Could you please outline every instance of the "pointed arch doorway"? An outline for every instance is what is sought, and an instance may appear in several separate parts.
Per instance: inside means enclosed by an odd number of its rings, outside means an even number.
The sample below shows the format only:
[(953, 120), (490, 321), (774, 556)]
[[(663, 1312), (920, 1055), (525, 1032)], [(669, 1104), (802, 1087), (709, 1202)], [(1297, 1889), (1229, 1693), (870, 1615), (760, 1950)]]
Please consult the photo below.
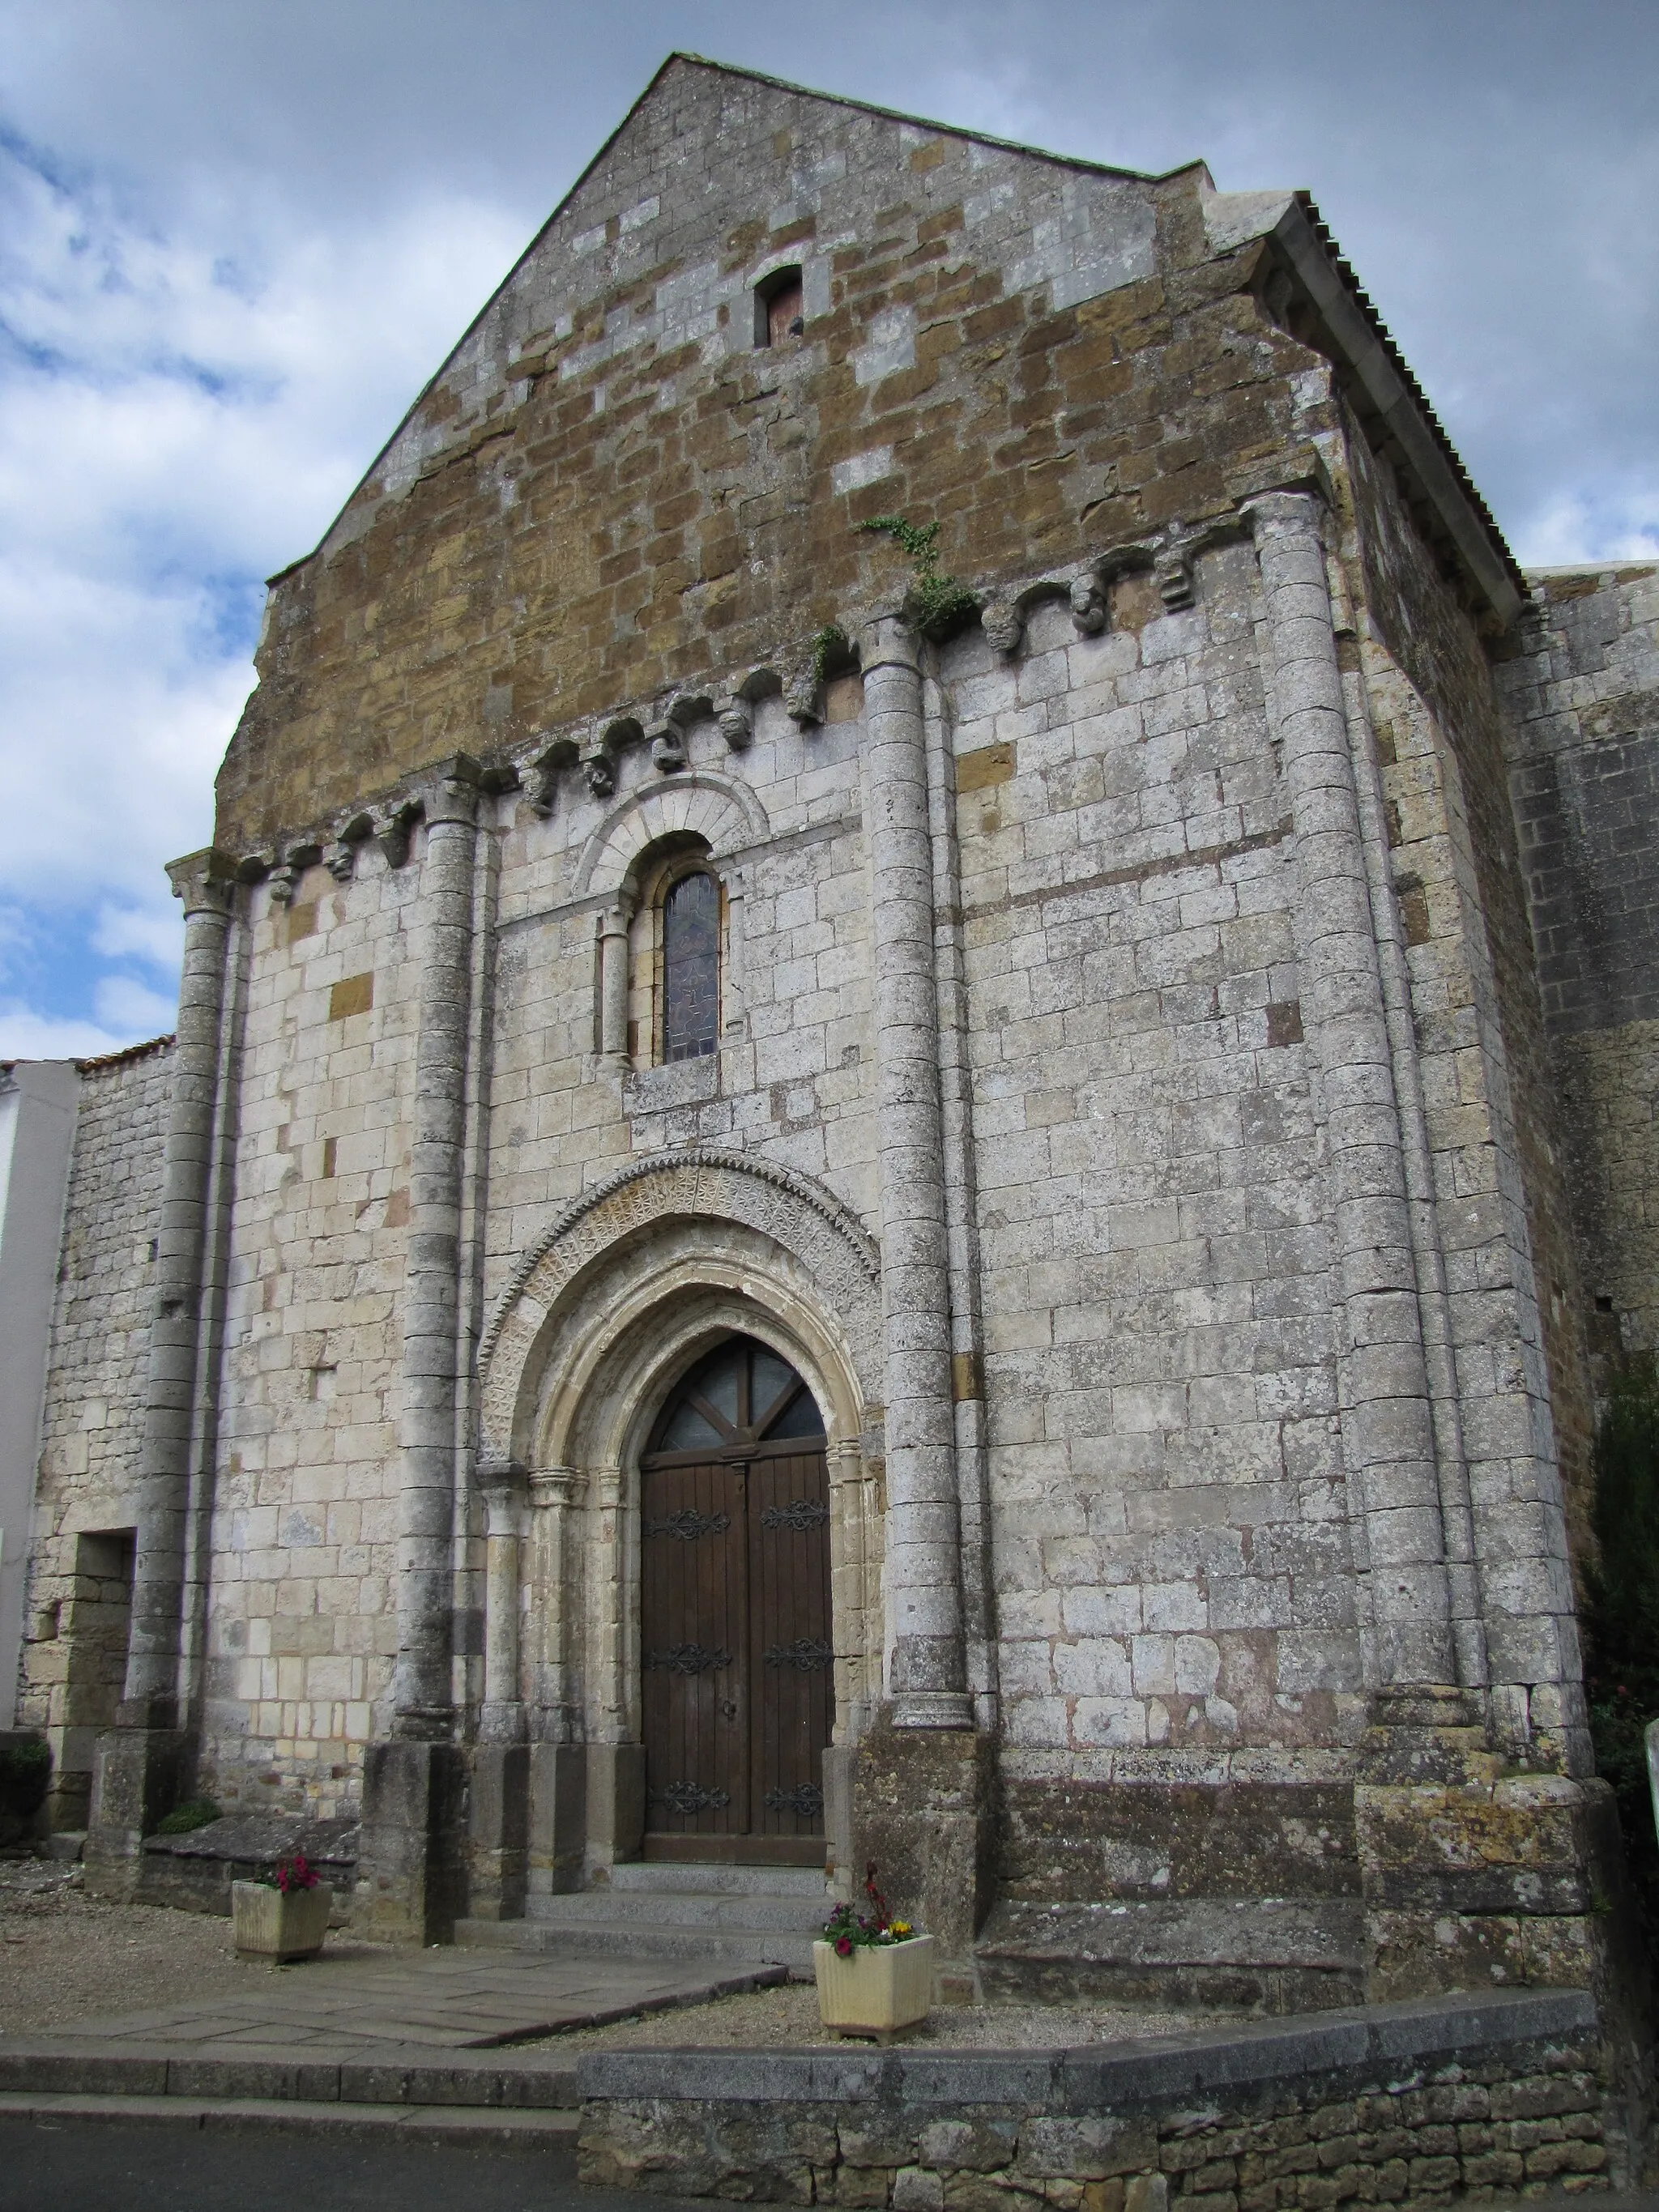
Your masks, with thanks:
[(830, 1509), (823, 1415), (801, 1376), (767, 1345), (734, 1334), (703, 1356), (670, 1394), (641, 1461), (641, 1638), (647, 1859), (804, 1865), (822, 1864), (824, 1850), (822, 1758), (835, 1718), (830, 1572)]

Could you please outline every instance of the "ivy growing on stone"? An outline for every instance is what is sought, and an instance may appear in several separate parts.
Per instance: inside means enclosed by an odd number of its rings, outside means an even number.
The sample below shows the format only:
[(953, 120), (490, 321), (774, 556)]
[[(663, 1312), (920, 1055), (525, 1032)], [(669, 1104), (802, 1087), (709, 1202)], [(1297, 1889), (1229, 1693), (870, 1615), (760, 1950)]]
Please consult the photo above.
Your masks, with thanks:
[(810, 667), (814, 685), (821, 685), (835, 677), (847, 672), (855, 665), (855, 655), (851, 642), (839, 625), (830, 624), (817, 631), (810, 642)]
[(937, 521), (920, 526), (898, 515), (872, 518), (856, 526), (860, 532), (888, 536), (911, 562), (914, 574), (903, 605), (904, 618), (921, 635), (935, 643), (941, 643), (966, 626), (980, 611), (980, 601), (975, 593), (953, 576), (939, 574), (937, 541), (940, 525)]

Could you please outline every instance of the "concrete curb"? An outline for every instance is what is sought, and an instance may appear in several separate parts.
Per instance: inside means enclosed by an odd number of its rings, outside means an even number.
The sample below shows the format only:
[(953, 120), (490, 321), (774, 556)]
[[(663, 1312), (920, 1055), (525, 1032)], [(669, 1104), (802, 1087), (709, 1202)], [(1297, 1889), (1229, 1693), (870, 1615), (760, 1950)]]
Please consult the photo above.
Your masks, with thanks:
[(0, 2118), (49, 2124), (106, 2123), (213, 2131), (260, 2131), (380, 2141), (392, 2137), (461, 2147), (493, 2145), (552, 2151), (574, 2148), (577, 2123), (574, 2112), (532, 2110), (494, 2110), (250, 2099), (192, 2099), (181, 2096), (41, 2094), (0, 2094)]
[(230, 2058), (190, 2055), (143, 2057), (123, 2046), (39, 2042), (22, 2047), (0, 2046), (0, 2095), (28, 2097), (74, 2095), (148, 2103), (174, 2099), (250, 2100), (262, 2106), (444, 2107), (524, 2112), (568, 2111), (576, 2102), (574, 2064), (503, 2064), (498, 2053), (446, 2052), (441, 2059), (412, 2057), (407, 2045), (333, 2053), (319, 2050), (295, 2057), (291, 2046), (246, 2047)]

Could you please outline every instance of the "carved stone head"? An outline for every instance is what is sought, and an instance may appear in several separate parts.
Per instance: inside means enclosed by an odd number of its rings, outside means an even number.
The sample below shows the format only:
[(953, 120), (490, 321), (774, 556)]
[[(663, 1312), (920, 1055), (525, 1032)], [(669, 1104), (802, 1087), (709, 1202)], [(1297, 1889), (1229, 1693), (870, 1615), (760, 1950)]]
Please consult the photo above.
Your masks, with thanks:
[(994, 649), (1005, 655), (1012, 653), (1018, 647), (1024, 635), (1024, 622), (1018, 609), (1006, 601), (994, 600), (982, 610), (981, 617), (981, 626)]
[(1073, 580), (1069, 588), (1069, 597), (1073, 623), (1085, 635), (1098, 635), (1106, 628), (1108, 613), (1105, 592), (1098, 579), (1091, 572), (1085, 572)]

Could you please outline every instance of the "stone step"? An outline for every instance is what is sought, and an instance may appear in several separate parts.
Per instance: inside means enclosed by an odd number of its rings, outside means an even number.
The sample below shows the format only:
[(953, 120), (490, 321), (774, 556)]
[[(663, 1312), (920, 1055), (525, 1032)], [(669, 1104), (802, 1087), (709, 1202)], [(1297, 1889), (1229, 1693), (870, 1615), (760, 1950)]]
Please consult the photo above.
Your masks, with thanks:
[(1041, 1905), (1006, 1899), (998, 1902), (975, 1945), (975, 1953), (986, 1997), (1058, 2003), (1094, 2001), (1155, 2003), (1176, 2008), (1247, 2010), (1277, 2015), (1363, 2002), (1364, 1952), (1362, 1904), (1355, 1898), (1209, 1898)]
[(816, 1922), (797, 1929), (738, 1925), (686, 1926), (614, 1917), (609, 1919), (570, 1917), (554, 1921), (535, 1918), (494, 1922), (464, 1920), (456, 1923), (455, 1941), (466, 1947), (532, 1952), (570, 1957), (605, 1957), (652, 1960), (684, 1960), (724, 1964), (783, 1966), (795, 1978), (811, 1978)]
[(808, 1898), (823, 1903), (827, 1896), (827, 1884), (821, 1869), (740, 1864), (688, 1863), (633, 1861), (616, 1863), (611, 1870), (610, 1887), (612, 1892)]
[(618, 1892), (611, 1888), (531, 1898), (526, 1904), (525, 1919), (550, 1926), (573, 1927), (592, 1923), (718, 1932), (725, 1929), (817, 1934), (830, 1909), (823, 1897), (732, 1895), (714, 1892)]

